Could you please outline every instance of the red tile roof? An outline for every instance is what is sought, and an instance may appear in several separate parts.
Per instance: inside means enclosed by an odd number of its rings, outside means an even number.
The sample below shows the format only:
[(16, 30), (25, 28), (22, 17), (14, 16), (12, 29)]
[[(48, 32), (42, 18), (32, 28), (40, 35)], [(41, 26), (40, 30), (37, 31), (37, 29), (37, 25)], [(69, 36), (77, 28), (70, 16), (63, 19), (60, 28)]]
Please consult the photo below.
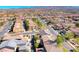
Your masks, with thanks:
[(73, 32), (79, 32), (79, 28), (71, 28), (69, 29)]

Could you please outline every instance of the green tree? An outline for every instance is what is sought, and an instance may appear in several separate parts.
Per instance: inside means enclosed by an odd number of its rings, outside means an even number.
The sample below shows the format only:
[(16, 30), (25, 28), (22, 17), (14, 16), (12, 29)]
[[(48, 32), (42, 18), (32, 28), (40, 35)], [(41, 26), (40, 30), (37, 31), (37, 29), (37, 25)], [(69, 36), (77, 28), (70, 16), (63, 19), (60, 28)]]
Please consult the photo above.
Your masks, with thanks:
[(68, 49), (67, 48), (63, 48), (64, 53), (65, 52), (68, 52)]
[(73, 52), (79, 52), (79, 50), (77, 49), (73, 49)]
[(75, 40), (78, 44), (79, 42), (79, 37), (76, 37)]
[(4, 23), (5, 22), (0, 22), (0, 26), (2, 26)]
[(79, 27), (79, 23), (74, 24), (78, 27)]
[(69, 32), (65, 34), (65, 38), (68, 40), (74, 38), (74, 34), (75, 33)]
[(30, 29), (29, 28), (29, 22), (30, 21), (26, 20), (25, 21), (26, 30)]
[(37, 40), (39, 40), (39, 38), (36, 34), (34, 37), (34, 44), (35, 48), (38, 48), (39, 47), (39, 43), (37, 43)]
[(64, 40), (62, 35), (59, 34), (57, 37), (57, 44), (60, 48), (61, 47)]
[(41, 22), (39, 22), (41, 21), (37, 19), (39, 18), (32, 18), (32, 19), (40, 28), (44, 28), (46, 26)]

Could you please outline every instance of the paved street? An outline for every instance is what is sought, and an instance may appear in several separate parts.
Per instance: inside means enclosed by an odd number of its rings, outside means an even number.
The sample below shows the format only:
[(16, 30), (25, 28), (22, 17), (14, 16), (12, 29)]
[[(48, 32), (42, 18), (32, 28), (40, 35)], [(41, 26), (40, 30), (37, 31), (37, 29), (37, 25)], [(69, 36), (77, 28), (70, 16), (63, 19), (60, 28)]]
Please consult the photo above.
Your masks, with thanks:
[(2, 36), (6, 33), (8, 33), (11, 29), (12, 24), (13, 26), (13, 21), (9, 21), (9, 23), (8, 21), (0, 32), (0, 36)]

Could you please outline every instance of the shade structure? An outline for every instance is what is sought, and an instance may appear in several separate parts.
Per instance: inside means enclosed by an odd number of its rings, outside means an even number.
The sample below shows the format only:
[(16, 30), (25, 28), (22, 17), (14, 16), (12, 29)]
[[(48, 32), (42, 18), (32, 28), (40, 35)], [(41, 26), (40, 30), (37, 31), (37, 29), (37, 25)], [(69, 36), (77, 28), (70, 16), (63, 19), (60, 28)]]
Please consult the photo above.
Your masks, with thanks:
[(26, 45), (26, 42), (25, 42), (21, 40), (16, 40), (14, 41), (18, 44), (16, 45), (23, 46), (21, 45)]
[(0, 48), (2, 48), (6, 46), (7, 45), (7, 41), (5, 41), (0, 44)]
[(26, 45), (26, 42), (25, 42), (21, 40), (8, 40), (6, 41), (5, 41), (0, 44), (0, 48), (6, 47), (10, 47), (14, 48), (18, 45), (19, 46)]

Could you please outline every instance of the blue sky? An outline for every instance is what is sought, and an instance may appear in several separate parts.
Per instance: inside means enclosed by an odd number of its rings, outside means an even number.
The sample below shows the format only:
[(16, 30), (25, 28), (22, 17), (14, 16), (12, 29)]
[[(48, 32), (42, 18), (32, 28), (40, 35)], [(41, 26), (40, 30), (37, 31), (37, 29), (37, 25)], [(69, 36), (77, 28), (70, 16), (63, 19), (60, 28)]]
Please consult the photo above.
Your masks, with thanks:
[[(13, 8), (11, 9), (16, 8), (41, 8), (41, 6), (0, 6), (0, 9), (10, 9)], [(79, 6), (68, 6), (66, 7), (73, 8), (79, 8)], [(45, 7), (46, 9), (46, 6), (42, 6), (43, 9)], [(65, 6), (64, 5), (64, 7), (65, 7)]]
[(17, 8), (32, 8), (34, 6), (0, 6), (0, 9), (6, 9)]
[[(41, 6), (0, 6), (0, 9), (10, 9), (13, 8), (11, 9), (16, 8), (41, 8)], [(47, 8), (45, 6), (42, 6), (43, 9), (44, 7)]]
[(0, 6), (0, 9), (6, 9), (17, 8), (36, 8), (38, 6)]

